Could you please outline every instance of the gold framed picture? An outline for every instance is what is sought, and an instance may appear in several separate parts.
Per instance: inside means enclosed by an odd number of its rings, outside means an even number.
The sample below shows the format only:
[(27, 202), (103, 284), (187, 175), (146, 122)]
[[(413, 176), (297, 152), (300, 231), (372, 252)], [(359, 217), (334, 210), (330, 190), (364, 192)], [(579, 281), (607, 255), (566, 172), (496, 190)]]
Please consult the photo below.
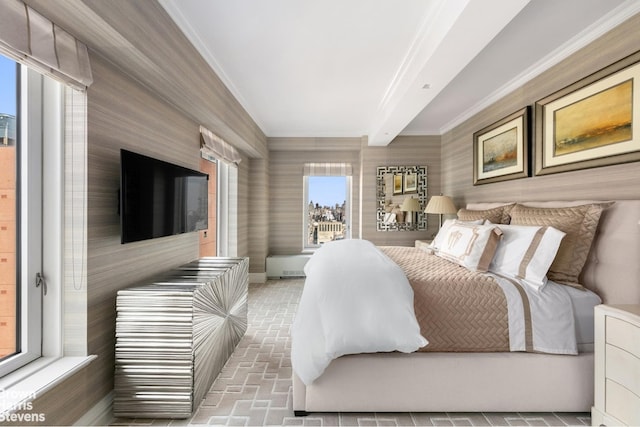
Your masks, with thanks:
[(529, 143), (529, 107), (525, 107), (494, 123), (473, 134), (473, 184), (477, 185), (522, 178), (530, 176)]
[(535, 106), (536, 110), (535, 173), (541, 175), (603, 166), (640, 160), (640, 136), (636, 126), (640, 121), (640, 93), (637, 89), (640, 79), (640, 51), (599, 71), (537, 102)]
[(403, 194), (403, 174), (399, 173), (393, 175), (393, 193), (394, 195)]
[(405, 172), (403, 180), (403, 194), (408, 194), (417, 193), (417, 173), (413, 172)]

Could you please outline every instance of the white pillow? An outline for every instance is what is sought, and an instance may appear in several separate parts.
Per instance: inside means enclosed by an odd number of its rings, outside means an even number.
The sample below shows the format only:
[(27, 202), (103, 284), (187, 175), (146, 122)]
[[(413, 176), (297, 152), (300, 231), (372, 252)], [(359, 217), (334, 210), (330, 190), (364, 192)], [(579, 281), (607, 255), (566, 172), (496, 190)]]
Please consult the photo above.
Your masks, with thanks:
[(440, 229), (437, 234), (434, 238), (431, 244), (432, 249), (438, 250), (440, 248), (450, 226), (456, 223), (462, 223), (480, 225), (484, 224), (484, 220), (463, 221), (452, 219), (446, 219), (443, 223)]
[(503, 231), (503, 235), (490, 266), (489, 271), (509, 277), (519, 279), (539, 290), (543, 288), (547, 281), (546, 275), (555, 257), (565, 233), (552, 227), (541, 226), (505, 225), (499, 224), (499, 228)]
[(447, 229), (440, 248), (436, 254), (441, 257), (463, 266), (473, 271), (487, 271), (499, 243), (502, 232), (496, 225), (479, 225), (462, 222), (454, 222)]

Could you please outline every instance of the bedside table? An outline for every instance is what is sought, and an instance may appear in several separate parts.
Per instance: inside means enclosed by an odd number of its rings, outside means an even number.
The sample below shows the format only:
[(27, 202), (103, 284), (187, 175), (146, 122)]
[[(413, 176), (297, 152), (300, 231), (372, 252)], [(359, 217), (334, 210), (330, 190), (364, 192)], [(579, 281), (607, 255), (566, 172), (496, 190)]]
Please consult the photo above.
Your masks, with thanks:
[(600, 305), (595, 307), (594, 313), (595, 341), (594, 355), (595, 365), (595, 374), (594, 405), (592, 409), (592, 425), (596, 426), (605, 425), (640, 425), (640, 367), (640, 305)]
[(422, 250), (429, 249), (430, 249), (429, 245), (430, 246), (432, 242), (432, 240), (415, 240), (415, 248), (424, 249)]

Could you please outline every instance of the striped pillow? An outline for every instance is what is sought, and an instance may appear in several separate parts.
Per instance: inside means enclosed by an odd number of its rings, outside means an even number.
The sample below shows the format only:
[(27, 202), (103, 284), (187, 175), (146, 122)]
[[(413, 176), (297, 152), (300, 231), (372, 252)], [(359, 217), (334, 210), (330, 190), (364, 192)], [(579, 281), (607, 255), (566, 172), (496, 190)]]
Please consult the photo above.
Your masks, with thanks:
[(546, 283), (547, 279), (546, 275), (557, 253), (565, 233), (552, 227), (540, 226), (499, 225), (503, 235), (488, 271), (513, 278), (520, 279), (540, 291)]

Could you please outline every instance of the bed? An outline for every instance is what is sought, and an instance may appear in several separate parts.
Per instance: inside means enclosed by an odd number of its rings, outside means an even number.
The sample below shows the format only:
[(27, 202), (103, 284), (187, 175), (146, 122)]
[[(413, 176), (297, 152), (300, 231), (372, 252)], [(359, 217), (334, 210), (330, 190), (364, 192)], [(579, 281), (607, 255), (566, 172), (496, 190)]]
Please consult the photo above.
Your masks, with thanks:
[[(593, 337), (592, 312), (593, 301), (580, 300), (580, 292), (571, 292), (578, 296), (571, 301), (572, 306), (584, 308), (574, 310), (578, 354), (552, 354), (516, 351), (448, 352), (385, 352), (350, 354), (333, 359), (316, 379), (303, 381), (293, 367), (293, 408), (297, 416), (313, 412), (475, 412), (588, 412), (593, 404)], [(602, 210), (594, 239), (579, 277), (580, 283), (599, 296), (603, 303), (640, 303), (640, 200), (619, 200)], [(547, 202), (522, 202), (523, 206), (548, 208), (572, 207), (595, 203), (592, 201)], [(466, 208), (472, 211), (489, 211), (506, 203), (471, 203)]]

